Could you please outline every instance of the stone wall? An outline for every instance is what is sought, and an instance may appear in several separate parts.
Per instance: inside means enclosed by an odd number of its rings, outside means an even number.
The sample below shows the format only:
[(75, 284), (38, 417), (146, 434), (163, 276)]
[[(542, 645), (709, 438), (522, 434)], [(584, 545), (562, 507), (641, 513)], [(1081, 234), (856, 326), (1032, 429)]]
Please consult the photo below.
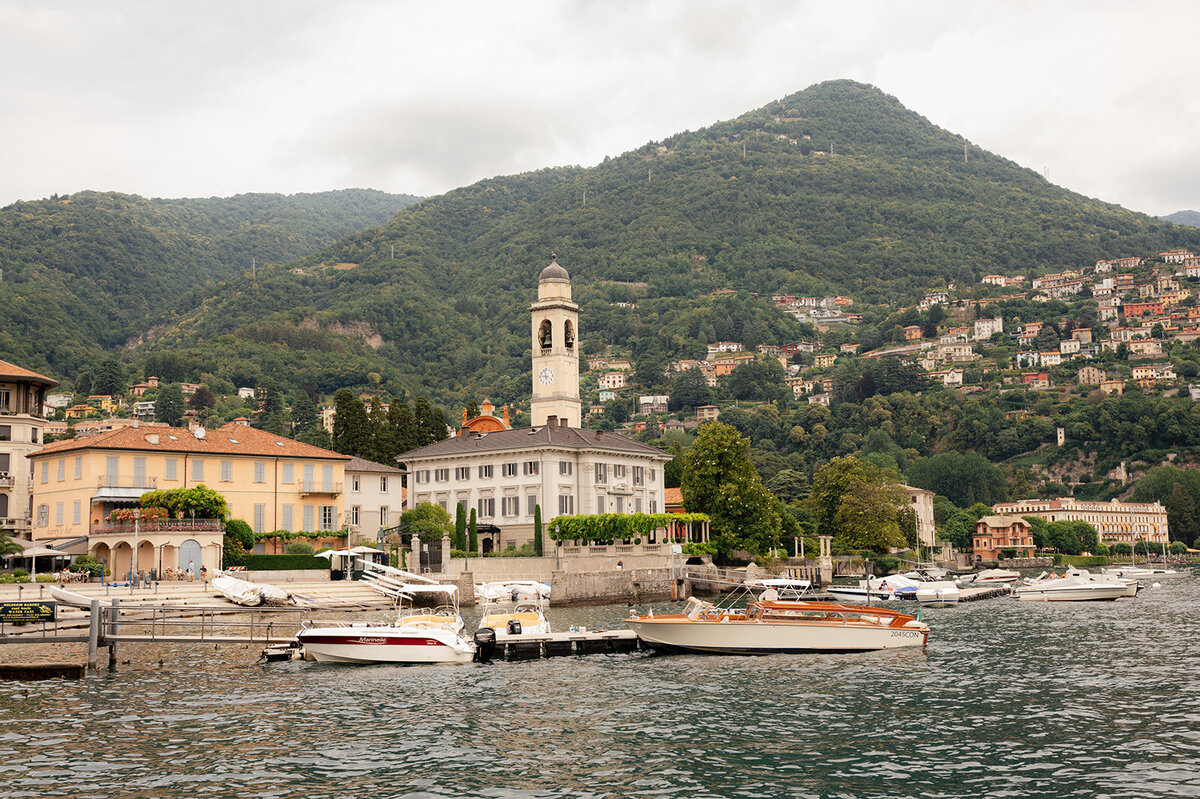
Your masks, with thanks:
[(674, 598), (685, 598), (687, 594), (686, 583), (678, 587), (674, 597), (672, 591), (672, 576), (670, 568), (645, 568), (582, 572), (556, 572), (551, 578), (551, 604), (581, 604), (625, 601), (635, 603), (651, 601), (668, 601)]

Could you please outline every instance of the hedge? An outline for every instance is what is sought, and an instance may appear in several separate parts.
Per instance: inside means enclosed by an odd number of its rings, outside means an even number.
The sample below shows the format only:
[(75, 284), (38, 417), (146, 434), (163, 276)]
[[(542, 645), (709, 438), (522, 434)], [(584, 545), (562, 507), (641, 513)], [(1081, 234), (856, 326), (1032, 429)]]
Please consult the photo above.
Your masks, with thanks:
[(247, 555), (245, 559), (245, 566), (247, 570), (256, 571), (293, 570), (330, 570), (330, 563), (328, 559), (305, 555)]
[(548, 530), (550, 538), (557, 541), (610, 542), (618, 540), (644, 539), (657, 529), (665, 529), (671, 521), (687, 524), (710, 521), (710, 517), (700, 513), (677, 514), (603, 514), (568, 516), (558, 516), (549, 523)]
[(1105, 556), (1075, 556), (1060, 554), (1054, 554), (1053, 559), (1054, 565), (1066, 565), (1073, 566), (1077, 568), (1084, 568), (1103, 567), (1109, 565), (1109, 558)]

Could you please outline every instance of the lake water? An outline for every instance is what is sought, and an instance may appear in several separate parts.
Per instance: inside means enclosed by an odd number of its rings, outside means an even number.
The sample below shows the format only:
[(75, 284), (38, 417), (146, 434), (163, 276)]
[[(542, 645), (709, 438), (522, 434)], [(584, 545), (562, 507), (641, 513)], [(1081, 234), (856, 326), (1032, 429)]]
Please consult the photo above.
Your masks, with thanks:
[[(296, 662), (255, 666), (259, 648), (123, 645), (119, 655), (133, 662), (78, 682), (0, 683), (0, 797), (370, 797), (374, 799), (476, 796), (497, 797), (1139, 797), (1200, 795), (1200, 645), (1195, 576), (1113, 603), (1024, 603), (1000, 599), (923, 612), (932, 629), (928, 649), (854, 655), (739, 657), (636, 653), (484, 665), (417, 667), (349, 667)], [(610, 624), (625, 616), (625, 606), (551, 609), (554, 626)], [(37, 650), (36, 658), (84, 660), (83, 648), (58, 644), (58, 651)], [(24, 647), (4, 646), (4, 660), (32, 659)]]

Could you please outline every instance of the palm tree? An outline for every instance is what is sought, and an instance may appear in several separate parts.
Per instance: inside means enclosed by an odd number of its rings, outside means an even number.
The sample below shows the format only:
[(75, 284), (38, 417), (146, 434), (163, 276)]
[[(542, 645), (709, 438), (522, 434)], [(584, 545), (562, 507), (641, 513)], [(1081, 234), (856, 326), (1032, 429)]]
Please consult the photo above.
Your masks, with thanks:
[(20, 554), (24, 552), (24, 548), (20, 544), (13, 540), (11, 532), (6, 530), (0, 530), (0, 556)]

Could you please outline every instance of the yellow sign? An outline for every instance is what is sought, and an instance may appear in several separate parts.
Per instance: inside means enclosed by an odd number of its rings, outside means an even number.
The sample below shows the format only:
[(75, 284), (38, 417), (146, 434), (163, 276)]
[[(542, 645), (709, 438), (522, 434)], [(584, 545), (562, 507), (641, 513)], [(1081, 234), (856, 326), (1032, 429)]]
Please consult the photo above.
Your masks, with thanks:
[(56, 602), (0, 602), (0, 623), (21, 623), (54, 621), (56, 617)]

